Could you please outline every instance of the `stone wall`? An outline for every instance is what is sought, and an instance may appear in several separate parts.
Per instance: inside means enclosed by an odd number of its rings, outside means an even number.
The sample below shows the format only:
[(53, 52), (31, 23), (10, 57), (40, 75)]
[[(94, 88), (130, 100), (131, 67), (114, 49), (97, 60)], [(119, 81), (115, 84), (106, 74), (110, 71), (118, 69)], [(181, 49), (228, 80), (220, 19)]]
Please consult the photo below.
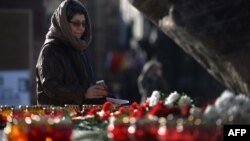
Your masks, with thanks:
[(250, 38), (249, 33), (250, 29), (249, 25), (250, 11), (248, 10), (250, 7), (250, 2), (246, 0), (231, 1), (223, 0), (211, 0), (207, 1), (203, 0), (191, 0), (187, 1), (183, 0), (139, 0), (133, 1), (131, 0), (132, 4), (136, 7), (158, 26), (160, 27), (163, 32), (170, 37), (186, 52), (194, 58), (212, 75), (219, 81), (225, 85), (226, 87), (235, 91), (250, 95), (250, 77), (248, 73), (250, 69), (249, 55), (250, 51)]

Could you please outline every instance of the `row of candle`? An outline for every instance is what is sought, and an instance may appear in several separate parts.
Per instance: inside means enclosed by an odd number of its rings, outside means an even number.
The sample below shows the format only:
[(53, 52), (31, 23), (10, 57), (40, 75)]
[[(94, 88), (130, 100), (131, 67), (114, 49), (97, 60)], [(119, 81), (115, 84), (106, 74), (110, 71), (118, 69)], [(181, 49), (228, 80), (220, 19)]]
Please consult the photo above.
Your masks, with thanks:
[(193, 119), (190, 117), (186, 119), (178, 118), (171, 118), (147, 119), (139, 119), (125, 117), (121, 119), (111, 118), (109, 124), (107, 128), (108, 138), (113, 141), (136, 141), (140, 140), (147, 141), (184, 141), (182, 140), (189, 141), (223, 141), (223, 134), (221, 126), (216, 124), (212, 125), (206, 125), (202, 123), (201, 119)]
[(7, 140), (10, 141), (20, 140), (25, 141), (33, 141), (31, 140), (42, 141), (69, 141), (71, 140), (72, 126), (72, 122), (71, 118), (81, 112), (79, 106), (75, 105), (65, 105), (64, 107), (44, 105), (31, 105), (27, 106), (22, 105), (17, 107), (13, 106), (0, 106), (0, 119), (1, 127), (4, 128), (4, 134)]

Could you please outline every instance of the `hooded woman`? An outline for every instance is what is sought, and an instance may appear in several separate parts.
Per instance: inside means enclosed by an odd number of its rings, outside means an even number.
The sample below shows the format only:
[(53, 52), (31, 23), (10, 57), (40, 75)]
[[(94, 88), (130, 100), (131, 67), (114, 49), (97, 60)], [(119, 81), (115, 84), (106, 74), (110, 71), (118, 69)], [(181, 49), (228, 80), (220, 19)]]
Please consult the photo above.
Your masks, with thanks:
[(137, 80), (138, 87), (141, 97), (141, 103), (145, 102), (152, 94), (153, 90), (157, 90), (161, 92), (166, 92), (167, 88), (167, 84), (162, 73), (162, 65), (159, 61), (152, 59), (144, 64), (143, 68)]
[(83, 104), (102, 104), (105, 100), (107, 93), (106, 88), (100, 85), (95, 85), (95, 76), (88, 55), (87, 50), (91, 40), (91, 28), (90, 21), (87, 10), (81, 2), (77, 0), (64, 0), (54, 12), (51, 18), (51, 24), (44, 43), (41, 49), (39, 57), (36, 66), (36, 76), (38, 104), (47, 105), (63, 106), (66, 104), (82, 105)]

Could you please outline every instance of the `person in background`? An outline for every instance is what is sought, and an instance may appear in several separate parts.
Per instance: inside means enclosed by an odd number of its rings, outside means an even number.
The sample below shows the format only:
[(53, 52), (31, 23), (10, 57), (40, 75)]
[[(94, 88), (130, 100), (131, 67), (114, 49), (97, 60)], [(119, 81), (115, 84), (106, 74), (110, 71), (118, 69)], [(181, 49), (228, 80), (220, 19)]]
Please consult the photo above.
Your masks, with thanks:
[(88, 56), (88, 49), (91, 39), (91, 25), (87, 10), (81, 2), (77, 0), (63, 0), (54, 12), (51, 18), (51, 24), (44, 43), (42, 47), (37, 61), (36, 68), (37, 99), (38, 104), (45, 105), (50, 105), (63, 106), (66, 104), (76, 105), (91, 104), (103, 104), (106, 100), (107, 93), (106, 88), (101, 85), (96, 85), (95, 75), (93, 71), (91, 63)]
[(158, 61), (153, 59), (145, 63), (139, 76), (137, 80), (137, 81), (139, 92), (141, 96), (141, 103), (145, 102), (146, 101), (148, 97), (150, 97), (153, 91), (156, 90), (163, 92), (166, 92), (167, 88), (167, 84), (162, 74), (162, 64)]

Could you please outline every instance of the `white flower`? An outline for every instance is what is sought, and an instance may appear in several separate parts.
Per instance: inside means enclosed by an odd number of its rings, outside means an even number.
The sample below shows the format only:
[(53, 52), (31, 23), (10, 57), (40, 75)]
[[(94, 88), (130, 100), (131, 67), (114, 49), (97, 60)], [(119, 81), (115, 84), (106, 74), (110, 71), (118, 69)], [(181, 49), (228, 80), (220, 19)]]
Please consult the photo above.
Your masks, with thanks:
[(170, 105), (170, 106), (174, 104), (174, 102), (175, 102), (180, 98), (180, 94), (175, 91), (171, 93), (170, 94), (165, 100), (165, 105)]
[(183, 107), (191, 104), (193, 100), (189, 97), (186, 95), (182, 96), (181, 96), (178, 102), (178, 105), (181, 107)]
[(242, 94), (240, 94), (235, 97), (235, 104), (233, 105), (232, 106), (228, 111), (228, 113), (234, 116), (239, 116), (237, 117), (238, 119), (236, 120), (241, 120), (238, 122), (243, 122), (241, 121), (248, 123), (250, 122), (250, 101), (248, 97)]
[(244, 109), (242, 109), (245, 113), (249, 113), (250, 115), (250, 101), (247, 102), (243, 105)]
[(219, 112), (227, 111), (227, 110), (235, 101), (235, 94), (232, 92), (228, 90), (225, 90), (221, 95), (221, 96), (217, 98), (215, 102), (215, 106)]
[(249, 100), (250, 99), (246, 96), (242, 94), (240, 94), (236, 96), (235, 99), (235, 104), (241, 106), (245, 105), (245, 102), (246, 104)]
[(227, 89), (222, 92), (220, 97), (228, 97), (235, 96), (235, 93)]
[(151, 107), (157, 104), (157, 103), (160, 99), (161, 95), (160, 96), (160, 92), (155, 90), (156, 91), (153, 91), (151, 96), (149, 100), (149, 106)]
[(191, 115), (195, 117), (200, 117), (202, 114), (201, 109), (197, 107), (191, 107), (190, 112)]
[(245, 124), (250, 124), (250, 101), (247, 102), (243, 104), (245, 105), (241, 106), (240, 112), (241, 110), (241, 122), (243, 122)]
[(164, 105), (170, 106), (174, 106), (174, 103), (169, 102), (167, 99), (166, 97), (166, 99)]
[(218, 118), (219, 116), (219, 115), (218, 111), (217, 111), (215, 106), (211, 105), (208, 105), (205, 110), (204, 113), (204, 118), (206, 118), (208, 120), (214, 120)]
[(234, 117), (237, 117), (241, 115), (240, 110), (241, 112), (241, 108), (237, 105), (233, 105), (228, 109), (227, 114)]
[(214, 107), (207, 107), (207, 108), (204, 113), (204, 117), (211, 120), (215, 120), (216, 118), (216, 116), (213, 115), (215, 115), (219, 116), (217, 118), (218, 118), (222, 119), (223, 123), (231, 122), (229, 121), (231, 118), (232, 117), (233, 118), (233, 122), (236, 123), (250, 123), (250, 98), (243, 94), (239, 94), (237, 95), (230, 91), (229, 90), (225, 90), (221, 95), (221, 96), (217, 98), (215, 102)]
[(98, 112), (97, 111), (97, 115), (102, 116), (100, 117), (104, 116), (105, 112), (102, 110)]

